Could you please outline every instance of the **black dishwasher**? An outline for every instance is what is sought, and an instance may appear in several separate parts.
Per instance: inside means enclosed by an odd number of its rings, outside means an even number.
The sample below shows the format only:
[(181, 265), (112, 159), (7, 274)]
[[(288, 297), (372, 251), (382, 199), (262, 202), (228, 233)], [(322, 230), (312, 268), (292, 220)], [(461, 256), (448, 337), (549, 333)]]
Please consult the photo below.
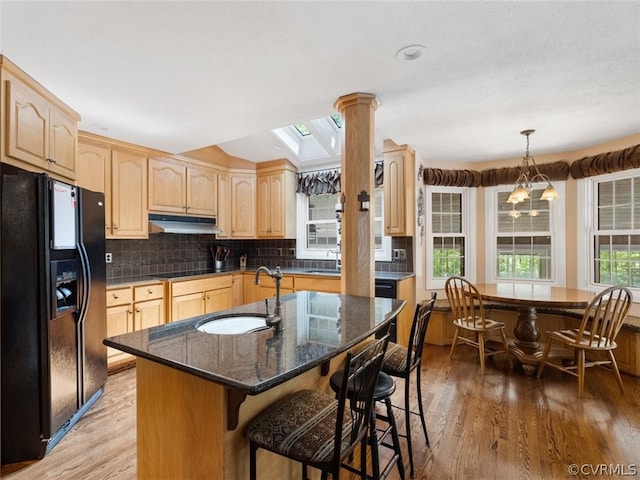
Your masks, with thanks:
[[(375, 297), (389, 298), (396, 299), (397, 297), (397, 281), (391, 280), (375, 279)], [(397, 327), (397, 321), (395, 318), (392, 322), (392, 328), (390, 334), (390, 341), (396, 342), (397, 337), (396, 333)], [(378, 338), (383, 335), (379, 332), (377, 335)]]

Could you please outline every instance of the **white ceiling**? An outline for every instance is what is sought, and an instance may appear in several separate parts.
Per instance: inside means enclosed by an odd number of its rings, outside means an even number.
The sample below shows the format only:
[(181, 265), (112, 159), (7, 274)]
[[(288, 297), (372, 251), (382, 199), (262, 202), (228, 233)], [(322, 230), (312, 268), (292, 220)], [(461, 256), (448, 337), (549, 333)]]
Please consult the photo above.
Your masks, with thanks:
[[(571, 150), (640, 132), (640, 2), (550, 2), (415, 1), (211, 2), (13, 2), (1, 0), (0, 5), (0, 51), (81, 114), (83, 130), (175, 153), (217, 144), (230, 154), (257, 161), (290, 156), (269, 130), (335, 113), (332, 105), (339, 96), (355, 92), (375, 93), (382, 103), (376, 113), (377, 136), (412, 146), (427, 166), (430, 161), (472, 162), (522, 156), (525, 142), (518, 131), (534, 127), (538, 132), (531, 139), (532, 155)], [(415, 62), (398, 63), (393, 54), (408, 44), (423, 44), (427, 52)]]

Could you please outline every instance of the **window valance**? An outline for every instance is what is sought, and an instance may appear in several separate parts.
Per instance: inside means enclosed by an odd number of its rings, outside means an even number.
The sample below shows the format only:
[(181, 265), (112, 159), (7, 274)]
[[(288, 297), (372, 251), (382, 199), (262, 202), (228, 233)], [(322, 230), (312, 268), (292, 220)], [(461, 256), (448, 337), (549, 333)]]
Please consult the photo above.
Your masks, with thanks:
[[(310, 172), (303, 172), (298, 174), (298, 178), (297, 193), (302, 193), (306, 195), (334, 194), (341, 192), (340, 173), (340, 168), (336, 169), (318, 170)], [(377, 162), (375, 165), (374, 176), (375, 174), (375, 188), (380, 187), (383, 183), (383, 164)]]
[[(507, 167), (482, 170), (483, 171), (467, 170), (447, 170), (432, 168), (425, 168), (423, 172), (423, 181), (425, 185), (438, 186), (467, 187), (488, 187), (500, 185), (514, 184), (520, 172), (520, 166), (517, 167)], [(566, 180), (569, 175), (569, 165), (565, 160), (552, 163), (544, 164), (538, 166), (541, 173), (545, 174), (553, 181), (557, 181)]]
[(616, 172), (640, 167), (640, 144), (625, 149), (582, 158), (574, 161), (570, 167), (570, 171), (572, 178), (579, 179), (603, 174)]
[(477, 187), (481, 185), (481, 172), (472, 170), (446, 170), (435, 168), (425, 168), (423, 172), (423, 181), (425, 185), (438, 186), (465, 187)]
[[(506, 167), (491, 169), (486, 169), (481, 172), (481, 186), (486, 187), (490, 187), (500, 185), (507, 185), (515, 183), (520, 173), (520, 166), (514, 167)], [(543, 174), (549, 177), (550, 181), (565, 181), (569, 175), (570, 165), (565, 161), (557, 161), (555, 162), (542, 164), (538, 165), (538, 170)]]

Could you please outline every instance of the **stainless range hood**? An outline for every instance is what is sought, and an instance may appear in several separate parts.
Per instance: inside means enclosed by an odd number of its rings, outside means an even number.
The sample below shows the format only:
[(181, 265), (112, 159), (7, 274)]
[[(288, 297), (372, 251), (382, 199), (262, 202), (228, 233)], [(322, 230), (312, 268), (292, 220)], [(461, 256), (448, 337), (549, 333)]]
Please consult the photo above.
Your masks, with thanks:
[(149, 233), (163, 233), (186, 234), (217, 234), (222, 232), (216, 225), (216, 218), (189, 217), (184, 216), (157, 214), (149, 214)]

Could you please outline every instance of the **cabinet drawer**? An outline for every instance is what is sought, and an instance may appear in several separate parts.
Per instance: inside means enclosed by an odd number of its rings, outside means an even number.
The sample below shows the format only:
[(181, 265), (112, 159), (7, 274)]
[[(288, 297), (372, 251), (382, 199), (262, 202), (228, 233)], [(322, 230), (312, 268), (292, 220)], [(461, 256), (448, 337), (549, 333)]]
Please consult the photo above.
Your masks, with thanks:
[(134, 297), (136, 302), (141, 301), (155, 299), (159, 299), (163, 298), (164, 294), (164, 284), (154, 284), (152, 285), (139, 286), (134, 288)]
[(296, 276), (295, 283), (296, 291), (301, 291), (306, 290), (333, 293), (341, 293), (341, 281), (340, 277), (322, 277), (300, 276)]
[(117, 305), (121, 305), (131, 303), (133, 300), (133, 292), (131, 287), (124, 287), (122, 288), (107, 289), (107, 293), (106, 306), (108, 307)]
[(224, 276), (220, 276), (175, 282), (171, 282), (171, 297), (185, 295), (212, 290), (224, 288), (230, 288), (232, 285), (232, 275), (226, 275)]

